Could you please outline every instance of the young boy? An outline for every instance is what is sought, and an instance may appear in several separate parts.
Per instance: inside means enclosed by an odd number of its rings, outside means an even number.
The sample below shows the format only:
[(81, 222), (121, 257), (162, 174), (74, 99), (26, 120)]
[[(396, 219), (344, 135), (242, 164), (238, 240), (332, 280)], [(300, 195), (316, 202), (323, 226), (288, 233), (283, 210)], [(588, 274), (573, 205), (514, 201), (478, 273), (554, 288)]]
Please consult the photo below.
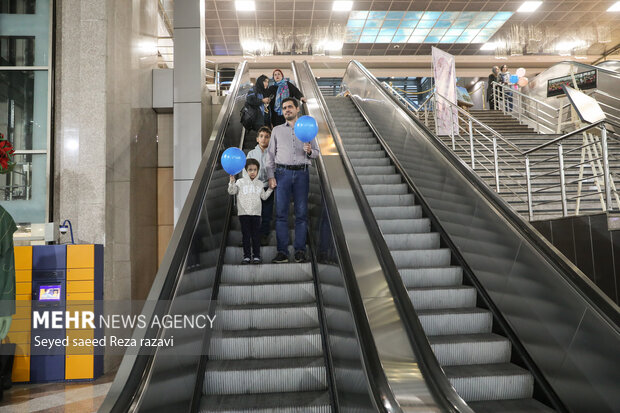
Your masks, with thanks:
[[(258, 179), (264, 183), (265, 190), (268, 190), (268, 181), (265, 166), (266, 156), (271, 134), (271, 131), (268, 127), (264, 126), (258, 130), (256, 147), (247, 154), (247, 158), (250, 158), (258, 160), (260, 165), (259, 168)], [(261, 245), (267, 245), (270, 232), (273, 213), (275, 194), (272, 194), (266, 199), (262, 201), (262, 211), (260, 232), (261, 236)]]
[(228, 188), (228, 193), (232, 195), (237, 195), (237, 208), (242, 231), (243, 245), (243, 257), (242, 264), (260, 264), (262, 261), (260, 255), (260, 233), (261, 209), (261, 200), (267, 199), (271, 194), (273, 190), (269, 188), (265, 190), (263, 182), (257, 178), (259, 170), (259, 162), (255, 159), (247, 158), (245, 169), (248, 176), (236, 181), (234, 176), (230, 175), (230, 180)]

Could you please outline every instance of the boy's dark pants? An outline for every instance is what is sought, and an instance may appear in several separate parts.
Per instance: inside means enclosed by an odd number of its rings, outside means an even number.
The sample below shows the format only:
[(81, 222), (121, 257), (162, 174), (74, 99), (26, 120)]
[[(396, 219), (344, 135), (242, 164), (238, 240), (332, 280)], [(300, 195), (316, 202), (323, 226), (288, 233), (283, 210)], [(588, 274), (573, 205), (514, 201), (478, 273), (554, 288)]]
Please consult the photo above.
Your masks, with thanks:
[(260, 232), (261, 236), (268, 236), (271, 230), (271, 224), (273, 213), (273, 209), (275, 197), (275, 190), (266, 200), (262, 200), (262, 210)]
[(244, 258), (253, 258), (260, 258), (260, 226), (261, 218), (260, 216), (240, 215), (239, 218), (241, 226), (242, 236), (243, 242)]

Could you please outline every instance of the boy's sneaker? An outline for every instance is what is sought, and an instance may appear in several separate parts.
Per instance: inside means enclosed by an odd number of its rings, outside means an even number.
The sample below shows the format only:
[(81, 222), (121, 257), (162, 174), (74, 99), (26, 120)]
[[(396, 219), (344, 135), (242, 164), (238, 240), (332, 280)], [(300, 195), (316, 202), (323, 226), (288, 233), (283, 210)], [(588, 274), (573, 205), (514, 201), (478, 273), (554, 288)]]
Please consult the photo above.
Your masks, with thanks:
[(262, 259), (259, 257), (254, 257), (252, 260), (252, 264), (262, 264)]
[(294, 256), (295, 262), (300, 263), (306, 262), (306, 256), (304, 251), (300, 250), (299, 250), (297, 251), (296, 251)]
[(251, 259), (248, 257), (245, 258), (244, 257), (241, 263), (243, 265), (247, 265), (251, 263)]
[(281, 252), (278, 252), (274, 259), (273, 258), (272, 263), (277, 263), (275, 264), (282, 263), (288, 263), (289, 261), (289, 259), (287, 255)]

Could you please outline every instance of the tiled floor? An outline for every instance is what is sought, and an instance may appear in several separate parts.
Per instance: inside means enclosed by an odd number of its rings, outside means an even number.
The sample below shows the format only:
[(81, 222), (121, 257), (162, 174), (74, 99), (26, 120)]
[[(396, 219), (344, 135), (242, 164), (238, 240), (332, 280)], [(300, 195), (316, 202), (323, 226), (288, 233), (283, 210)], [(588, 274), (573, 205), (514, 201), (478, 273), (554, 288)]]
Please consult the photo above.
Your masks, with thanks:
[(85, 413), (96, 412), (103, 401), (109, 389), (114, 378), (114, 372), (105, 375), (93, 382), (58, 383), (36, 384), (16, 384), (10, 389), (5, 391), (3, 400), (0, 404), (0, 412), (13, 413)]

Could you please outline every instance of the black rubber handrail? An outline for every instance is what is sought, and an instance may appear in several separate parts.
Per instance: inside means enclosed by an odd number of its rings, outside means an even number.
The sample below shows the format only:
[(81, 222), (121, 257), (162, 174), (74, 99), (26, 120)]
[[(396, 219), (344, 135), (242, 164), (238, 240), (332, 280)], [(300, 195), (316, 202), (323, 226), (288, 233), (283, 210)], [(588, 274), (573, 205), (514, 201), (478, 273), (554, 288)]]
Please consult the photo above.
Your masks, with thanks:
[(549, 264), (561, 274), (564, 278), (584, 299), (602, 317), (613, 327), (616, 332), (620, 333), (620, 308), (596, 287), (594, 283), (573, 264), (563, 256), (527, 221), (520, 215), (498, 194), (482, 181), (476, 173), (471, 170), (454, 154), (404, 105), (384, 90), (374, 77), (358, 61), (352, 61), (348, 64), (356, 64), (382, 90), (383, 94), (402, 109), (425, 133), (429, 140), (442, 154), (479, 192), (523, 237), (543, 255)]
[[(151, 318), (167, 313), (171, 302), (176, 293), (191, 242), (204, 202), (204, 196), (210, 183), (213, 172), (219, 161), (217, 157), (218, 149), (223, 143), (228, 122), (231, 116), (235, 101), (247, 63), (243, 61), (240, 66), (233, 80), (230, 93), (225, 103), (225, 110), (223, 118), (219, 119), (220, 124), (215, 138), (205, 150), (205, 154), (209, 151), (202, 159), (182, 210), (152, 286), (142, 313), (149, 321), (146, 328), (136, 328), (131, 337), (139, 341), (144, 338), (155, 338), (161, 335), (164, 329), (149, 328)], [(103, 413), (127, 412), (137, 407), (136, 403), (145, 390), (154, 357), (148, 348), (140, 348), (138, 355), (125, 355), (122, 361), (112, 386), (98, 412)], [(164, 307), (161, 303), (168, 303)]]
[[(402, 411), (393, 394), (386, 377), (373, 339), (373, 334), (364, 309), (364, 304), (355, 275), (355, 270), (348, 252), (348, 248), (339, 214), (334, 212), (339, 210), (325, 171), (326, 167), (321, 155), (315, 161), (324, 197), (326, 203), (335, 243), (343, 276), (345, 288), (351, 307), (355, 331), (361, 345), (360, 352), (362, 356), (368, 382), (377, 408), (380, 412), (389, 413), (398, 413)], [(312, 85), (313, 93), (320, 99), (321, 93), (313, 80)], [(320, 104), (321, 110), (327, 120), (328, 115), (324, 106)], [(314, 79), (311, 71), (307, 71), (308, 78)], [(308, 70), (306, 61), (303, 68)], [(333, 133), (333, 127), (329, 129)]]
[[(446, 412), (473, 413), (471, 409), (456, 392), (448, 380), (434, 354), (411, 302), (392, 256), (366, 197), (345, 149), (340, 134), (330, 113), (326, 110), (327, 106), (322, 95), (318, 92), (319, 101), (345, 168), (348, 178), (366, 225), (367, 229), (372, 237), (376, 252), (386, 277), (387, 282), (400, 315), (415, 356), (419, 359), (419, 365), (434, 398), (441, 409)], [(306, 61), (307, 70), (311, 69)]]

